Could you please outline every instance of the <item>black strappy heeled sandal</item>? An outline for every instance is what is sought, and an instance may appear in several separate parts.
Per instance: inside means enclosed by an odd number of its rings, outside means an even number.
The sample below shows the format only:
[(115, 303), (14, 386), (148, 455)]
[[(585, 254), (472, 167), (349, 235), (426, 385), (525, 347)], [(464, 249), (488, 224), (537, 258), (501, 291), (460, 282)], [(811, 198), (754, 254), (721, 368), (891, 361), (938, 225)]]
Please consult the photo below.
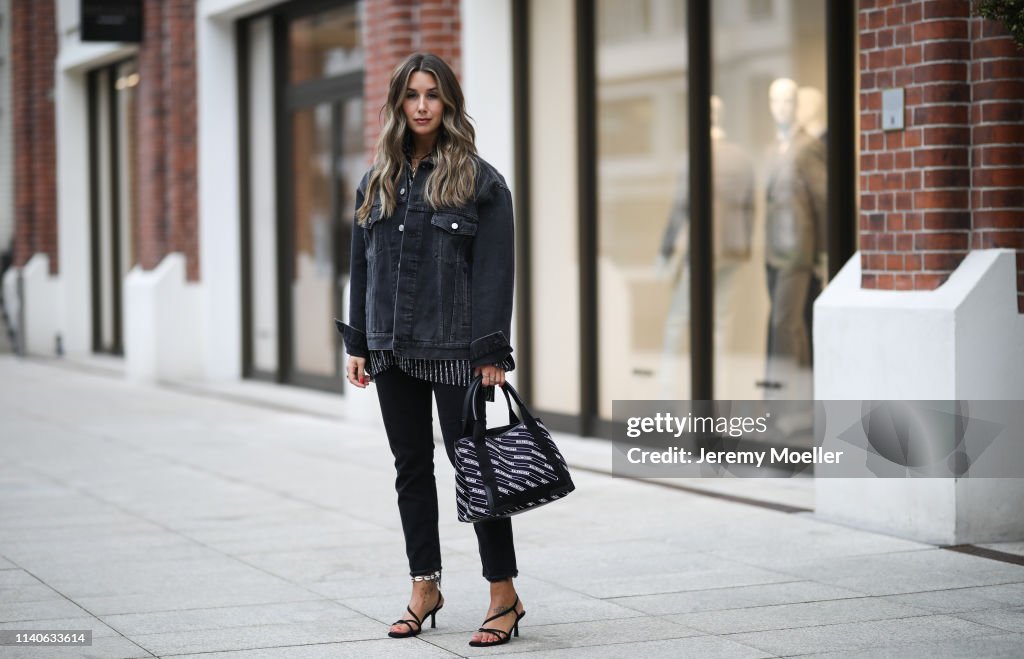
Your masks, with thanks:
[(483, 647), (501, 645), (509, 642), (512, 636), (519, 637), (518, 626), (519, 622), (526, 614), (525, 609), (521, 614), (515, 611), (516, 607), (519, 603), (518, 595), (513, 603), (510, 607), (499, 613), (486, 619), (484, 624), (492, 621), (512, 613), (516, 614), (516, 620), (511, 630), (511, 634), (505, 630), (493, 628), (481, 627), (476, 631), (493, 634), (498, 637), (498, 641), (470, 641), (469, 645), (473, 647)]
[[(416, 577), (413, 577), (413, 581), (436, 581), (438, 584), (438, 598), (437, 603), (434, 608), (424, 614), (422, 619), (418, 617), (411, 607), (407, 606), (407, 610), (413, 619), (401, 619), (396, 621), (391, 625), (404, 624), (408, 628), (408, 632), (401, 632), (389, 631), (388, 636), (392, 638), (405, 638), (417, 636), (422, 632), (422, 624), (429, 615), (431, 622), (431, 628), (436, 628), (435, 614), (443, 607), (443, 597), (440, 591), (440, 573), (433, 573), (435, 574)], [(415, 622), (416, 628), (412, 627)]]

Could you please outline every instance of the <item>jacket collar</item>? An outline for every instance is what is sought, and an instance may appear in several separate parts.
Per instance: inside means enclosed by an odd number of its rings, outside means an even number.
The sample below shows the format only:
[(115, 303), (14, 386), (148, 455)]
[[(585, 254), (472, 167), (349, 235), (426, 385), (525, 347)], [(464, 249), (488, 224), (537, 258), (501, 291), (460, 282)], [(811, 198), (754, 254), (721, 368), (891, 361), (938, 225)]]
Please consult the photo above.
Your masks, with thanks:
[[(403, 153), (406, 165), (411, 169), (412, 151), (412, 143), (407, 139), (403, 145)], [(435, 149), (421, 160), (421, 164), (426, 164), (432, 168), (436, 165), (435, 160), (436, 143), (435, 145)]]

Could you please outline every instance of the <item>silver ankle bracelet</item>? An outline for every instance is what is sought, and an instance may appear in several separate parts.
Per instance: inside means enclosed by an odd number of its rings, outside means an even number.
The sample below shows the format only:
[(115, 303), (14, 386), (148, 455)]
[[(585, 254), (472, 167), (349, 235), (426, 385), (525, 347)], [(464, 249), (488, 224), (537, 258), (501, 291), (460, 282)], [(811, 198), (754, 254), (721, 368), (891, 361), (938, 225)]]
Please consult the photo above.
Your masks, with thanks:
[(432, 581), (436, 582), (437, 588), (440, 589), (441, 583), (441, 572), (442, 571), (438, 570), (428, 575), (422, 575), (412, 576), (412, 582)]

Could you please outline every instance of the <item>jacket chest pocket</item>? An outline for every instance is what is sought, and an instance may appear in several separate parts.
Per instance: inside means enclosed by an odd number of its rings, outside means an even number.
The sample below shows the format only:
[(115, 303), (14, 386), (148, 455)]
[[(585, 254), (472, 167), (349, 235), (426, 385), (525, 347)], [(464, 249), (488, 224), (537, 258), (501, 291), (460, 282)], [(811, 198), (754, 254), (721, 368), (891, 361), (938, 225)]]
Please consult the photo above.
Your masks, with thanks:
[(365, 226), (366, 234), (366, 253), (368, 258), (377, 255), (383, 250), (386, 245), (386, 224), (383, 220), (382, 211), (382, 207), (380, 203), (376, 203), (372, 205), (370, 215), (367, 219)]
[(440, 337), (447, 343), (468, 342), (471, 334), (470, 277), (473, 244), (478, 228), (477, 216), (470, 211), (462, 209), (442, 209), (434, 212), (431, 217), (431, 227), (437, 275), (438, 307)]
[(434, 255), (437, 260), (447, 263), (463, 263), (468, 261), (473, 239), (477, 232), (478, 224), (477, 217), (469, 211), (459, 210), (440, 210), (433, 213), (431, 219), (431, 224), (434, 230)]

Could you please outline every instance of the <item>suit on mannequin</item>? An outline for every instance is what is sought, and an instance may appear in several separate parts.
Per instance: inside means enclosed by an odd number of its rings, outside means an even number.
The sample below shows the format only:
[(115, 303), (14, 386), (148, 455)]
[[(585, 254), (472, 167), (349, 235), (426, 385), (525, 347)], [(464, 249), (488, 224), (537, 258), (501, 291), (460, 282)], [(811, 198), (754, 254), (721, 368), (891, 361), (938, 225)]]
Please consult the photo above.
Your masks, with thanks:
[(770, 108), (776, 127), (776, 139), (767, 156), (766, 211), (766, 277), (771, 307), (768, 331), (766, 375), (768, 383), (786, 388), (784, 397), (810, 398), (811, 334), (809, 306), (820, 289), (820, 281), (816, 273), (825, 254), (827, 198), (824, 143), (808, 133), (798, 120), (798, 86), (793, 80), (782, 78), (774, 81), (770, 88)]
[[(718, 359), (724, 354), (725, 338), (732, 312), (736, 273), (741, 265), (750, 259), (754, 216), (755, 170), (753, 161), (741, 147), (729, 140), (721, 124), (723, 105), (718, 96), (711, 97), (713, 183), (714, 331), (715, 354)], [(677, 355), (690, 317), (688, 247), (683, 247), (679, 267), (673, 275), (673, 297), (666, 322), (660, 383), (661, 395), (669, 398), (676, 395), (671, 389), (676, 377), (668, 366)], [(689, 222), (689, 202), (688, 171), (684, 167), (677, 184), (676, 194), (663, 236), (657, 262), (658, 273), (665, 273)]]

